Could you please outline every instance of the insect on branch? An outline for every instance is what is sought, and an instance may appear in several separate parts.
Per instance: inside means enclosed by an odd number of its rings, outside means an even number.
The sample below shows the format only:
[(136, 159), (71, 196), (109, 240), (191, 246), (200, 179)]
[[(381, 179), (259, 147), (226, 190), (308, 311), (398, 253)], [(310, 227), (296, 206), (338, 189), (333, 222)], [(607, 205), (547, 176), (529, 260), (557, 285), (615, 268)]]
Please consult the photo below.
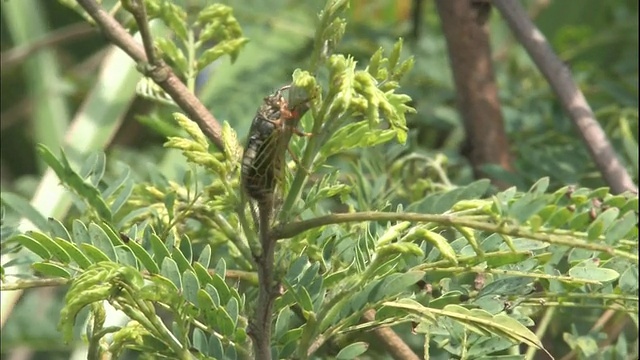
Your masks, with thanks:
[(283, 90), (290, 90), (292, 86), (284, 86), (265, 98), (252, 122), (241, 165), (241, 182), (243, 190), (250, 199), (250, 207), (260, 239), (260, 249), (252, 249), (257, 268), (259, 283), (259, 294), (255, 313), (247, 332), (253, 340), (256, 358), (271, 359), (271, 324), (273, 303), (278, 294), (277, 286), (274, 280), (275, 239), (270, 235), (270, 227), (273, 216), (278, 186), (284, 179), (286, 169), (285, 156), (292, 133), (305, 134), (296, 128), (302, 115), (308, 108), (306, 101), (293, 106), (283, 97)]

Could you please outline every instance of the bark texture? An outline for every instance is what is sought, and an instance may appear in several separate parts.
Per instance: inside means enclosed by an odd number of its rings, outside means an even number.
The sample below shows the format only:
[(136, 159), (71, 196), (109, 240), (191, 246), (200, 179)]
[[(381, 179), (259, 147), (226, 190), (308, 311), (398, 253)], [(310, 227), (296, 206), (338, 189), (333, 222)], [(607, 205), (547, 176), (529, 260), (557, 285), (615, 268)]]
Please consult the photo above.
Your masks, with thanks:
[[(497, 164), (508, 171), (512, 170), (508, 143), (505, 132), (503, 118), (492, 63), (488, 29), (485, 23), (490, 11), (490, 3), (465, 0), (437, 0), (436, 3), (446, 41), (457, 94), (457, 106), (463, 120), (467, 136), (466, 145), (462, 152), (470, 161), (476, 178), (488, 177), (481, 171), (484, 164)], [(492, 178), (494, 184), (501, 189), (506, 185)]]

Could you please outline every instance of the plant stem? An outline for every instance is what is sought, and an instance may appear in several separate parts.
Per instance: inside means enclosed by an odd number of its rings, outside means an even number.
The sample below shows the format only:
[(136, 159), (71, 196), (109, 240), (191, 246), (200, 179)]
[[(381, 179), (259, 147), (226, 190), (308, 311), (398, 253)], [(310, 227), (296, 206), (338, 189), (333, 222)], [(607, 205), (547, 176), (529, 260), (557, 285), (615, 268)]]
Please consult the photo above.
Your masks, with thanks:
[(511, 270), (495, 269), (490, 269), (479, 266), (475, 267), (462, 266), (454, 267), (447, 267), (443, 268), (430, 266), (432, 264), (424, 264), (415, 267), (411, 270), (418, 270), (425, 271), (429, 273), (434, 272), (449, 272), (457, 274), (468, 272), (479, 273), (486, 273), (518, 277), (526, 277), (534, 279), (547, 279), (570, 282), (585, 284), (600, 284), (600, 282), (595, 280), (580, 279), (567, 276), (552, 275), (546, 274)]
[[(208, 110), (184, 84), (167, 65), (160, 60), (160, 65), (150, 63), (156, 65), (156, 69), (148, 74), (175, 102), (190, 118), (197, 123), (202, 130), (220, 151), (224, 152), (224, 146), (222, 138), (222, 129), (219, 123)], [(77, 0), (78, 3), (96, 23), (104, 34), (117, 46), (129, 55), (135, 61), (143, 63), (152, 60), (147, 55), (144, 50), (122, 26), (109, 14), (97, 4), (95, 0)]]
[(504, 18), (511, 29), (514, 35), (526, 50), (557, 96), (564, 109), (569, 115), (599, 171), (611, 189), (613, 195), (628, 191), (638, 194), (638, 188), (630, 175), (621, 162), (602, 127), (596, 118), (584, 95), (574, 80), (568, 67), (555, 53), (541, 31), (535, 25), (529, 17), (526, 11), (519, 2), (506, 0), (494, 0), (492, 3)]
[(70, 281), (69, 279), (61, 278), (50, 278), (48, 279), (36, 279), (22, 280), (18, 280), (14, 282), (0, 284), (0, 290), (3, 291), (23, 290), (25, 289), (42, 287), (57, 286), (67, 285)]
[[(409, 360), (419, 360), (419, 358), (403, 340), (389, 327), (382, 326), (373, 329), (372, 331), (374, 335), (383, 345), (395, 360), (400, 360), (404, 359)], [(375, 320), (376, 313), (374, 309), (369, 309), (364, 312), (362, 316), (363, 319), (368, 322), (374, 322)]]
[(274, 280), (274, 264), (276, 239), (272, 238), (270, 234), (270, 223), (273, 211), (273, 195), (269, 199), (258, 204), (259, 220), (259, 234), (262, 251), (255, 257), (258, 276), (258, 299), (254, 316), (250, 323), (248, 334), (252, 337), (254, 348), (254, 355), (256, 360), (271, 360), (271, 322), (273, 314), (273, 305), (276, 295)]
[(313, 228), (334, 224), (369, 221), (399, 221), (428, 222), (446, 226), (461, 226), (487, 232), (526, 238), (552, 244), (605, 252), (609, 254), (631, 260), (638, 264), (638, 255), (598, 243), (586, 242), (574, 236), (534, 232), (525, 227), (503, 223), (480, 222), (453, 215), (447, 215), (412, 213), (378, 212), (359, 212), (355, 213), (333, 214), (302, 221), (281, 225), (272, 234), (273, 239), (281, 239), (290, 238)]

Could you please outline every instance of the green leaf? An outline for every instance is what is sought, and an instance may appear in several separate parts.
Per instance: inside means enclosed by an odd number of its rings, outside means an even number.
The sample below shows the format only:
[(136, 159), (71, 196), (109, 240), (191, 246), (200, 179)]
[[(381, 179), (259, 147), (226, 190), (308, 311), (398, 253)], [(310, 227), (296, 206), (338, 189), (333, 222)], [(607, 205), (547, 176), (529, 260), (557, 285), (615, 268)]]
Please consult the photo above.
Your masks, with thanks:
[(535, 184), (530, 187), (529, 193), (531, 193), (538, 196), (544, 194), (547, 190), (549, 186), (549, 177), (544, 177), (540, 179), (535, 183)]
[(470, 310), (458, 305), (447, 305), (442, 310), (425, 307), (416, 301), (409, 299), (401, 299), (396, 302), (387, 302), (382, 305), (405, 309), (423, 316), (423, 320), (429, 323), (435, 323), (437, 320), (437, 316), (444, 316), (449, 318), (464, 326), (471, 331), (483, 333), (487, 331), (500, 336), (509, 338), (518, 343), (524, 343), (544, 350), (542, 344), (536, 335), (516, 320), (502, 313), (494, 316), (483, 310), (476, 309)]
[(536, 197), (532, 194), (525, 194), (523, 197), (515, 201), (509, 208), (508, 216), (509, 216), (515, 219), (520, 223), (524, 223), (531, 217), (535, 214), (542, 210), (548, 203), (547, 197)]
[(637, 215), (633, 212), (627, 212), (623, 217), (615, 221), (609, 228), (605, 233), (605, 239), (606, 243), (612, 245), (616, 243), (620, 240), (624, 238), (637, 224)]
[(175, 285), (178, 290), (182, 290), (182, 282), (180, 274), (179, 269), (175, 261), (168, 257), (163, 260), (161, 265), (160, 274), (171, 281)]
[(116, 199), (112, 202), (110, 210), (114, 215), (119, 211), (129, 198), (133, 191), (134, 186), (134, 182), (131, 180), (127, 180), (125, 186), (119, 193)]
[(208, 292), (203, 289), (199, 289), (197, 293), (197, 298), (198, 302), (196, 303), (199, 308), (202, 309), (212, 309), (216, 306)]
[(572, 217), (569, 223), (569, 227), (571, 230), (578, 231), (583, 231), (587, 226), (591, 220), (589, 213), (585, 212), (584, 212), (577, 214)]
[(209, 349), (208, 354), (215, 359), (224, 359), (224, 352), (222, 344), (220, 340), (217, 336), (219, 334), (212, 334), (209, 338)]
[(71, 279), (71, 273), (66, 269), (59, 265), (53, 263), (45, 262), (38, 262), (33, 264), (32, 263), (32, 268), (36, 271), (48, 277), (61, 277), (67, 279)]
[[(111, 260), (108, 256), (99, 249), (91, 244), (83, 243), (81, 244), (80, 245), (80, 249), (89, 257), (92, 262), (96, 263), (105, 261), (110, 262)], [(114, 253), (115, 255), (115, 251), (114, 249)]]
[(376, 302), (382, 299), (387, 299), (403, 292), (411, 292), (416, 283), (424, 278), (426, 272), (420, 271), (411, 271), (401, 274), (393, 274), (383, 279), (378, 291), (373, 292), (369, 297), (369, 303)]
[[(334, 155), (351, 149), (371, 147), (392, 140), (396, 135), (395, 131), (391, 130), (372, 129), (367, 122), (357, 122), (345, 126), (338, 129), (322, 147), (321, 152), (322, 159), (326, 159)], [(322, 162), (322, 160), (317, 161)]]
[(110, 183), (108, 187), (102, 193), (103, 198), (108, 198), (112, 195), (125, 184), (129, 178), (131, 173), (130, 167), (126, 166), (122, 171), (117, 179)]
[(87, 229), (85, 225), (78, 219), (73, 220), (72, 230), (73, 236), (73, 240), (76, 245), (79, 245), (83, 243), (92, 244), (91, 238)]
[(27, 219), (35, 226), (39, 229), (43, 231), (49, 228), (48, 223), (44, 216), (37, 210), (25, 199), (15, 194), (8, 192), (3, 191), (0, 196), (2, 203), (16, 211), (19, 214)]
[(175, 261), (181, 273), (188, 270), (193, 271), (193, 269), (190, 263), (183, 254), (178, 248), (174, 248), (173, 251), (171, 258)]
[(427, 204), (423, 201), (425, 213), (438, 214), (444, 213), (449, 210), (457, 203), (462, 200), (463, 200), (461, 196), (465, 190), (464, 188), (458, 188), (442, 193), (441, 193), (434, 197), (434, 202)]
[(170, 253), (168, 249), (162, 240), (155, 234), (151, 234), (150, 238), (149, 238), (153, 252), (154, 259), (157, 264), (161, 264), (166, 257), (171, 257)]
[(280, 340), (283, 335), (288, 331), (289, 327), (289, 323), (291, 316), (293, 313), (289, 307), (285, 307), (280, 310), (277, 316), (273, 335), (275, 340)]
[(205, 289), (206, 293), (210, 296), (215, 307), (219, 307), (221, 303), (220, 298), (220, 296), (218, 292), (214, 286), (210, 284), (205, 284)]
[(239, 312), (239, 306), (238, 302), (236, 298), (232, 297), (227, 304), (225, 308), (229, 315), (233, 323), (234, 327), (234, 329), (237, 324), (237, 323)]
[(61, 160), (57, 159), (45, 145), (37, 144), (37, 150), (41, 157), (54, 171), (60, 180), (79, 195), (96, 210), (99, 216), (104, 219), (110, 220), (112, 216), (111, 212), (97, 188), (85, 182), (70, 166), (63, 152), (61, 154)]
[(120, 233), (114, 230), (111, 226), (111, 225), (105, 222), (102, 222), (99, 226), (102, 228), (107, 235), (113, 246), (123, 245), (124, 243), (120, 237)]
[(221, 42), (203, 52), (198, 59), (197, 65), (197, 69), (201, 70), (205, 67), (221, 57), (228, 54), (232, 56), (232, 61), (235, 57), (234, 55), (250, 40), (246, 38), (238, 38), (236, 39), (232, 39)]
[(481, 179), (473, 182), (468, 185), (464, 186), (461, 193), (459, 197), (459, 201), (464, 200), (469, 200), (476, 199), (485, 195), (487, 191), (491, 185), (490, 179)]
[(96, 154), (96, 161), (92, 169), (90, 176), (90, 181), (93, 186), (97, 186), (104, 175), (106, 166), (106, 155), (101, 151)]
[(74, 244), (70, 242), (60, 238), (55, 237), (54, 240), (56, 244), (65, 250), (69, 255), (72, 260), (79, 266), (83, 269), (87, 269), (92, 263)]
[(220, 258), (220, 259), (216, 265), (214, 272), (216, 274), (221, 278), (224, 279), (226, 278), (226, 263), (224, 259), (225, 258)]
[(191, 240), (187, 234), (183, 234), (181, 237), (179, 247), (180, 251), (189, 264), (194, 261), (193, 260), (193, 255), (192, 242)]
[(622, 292), (628, 294), (637, 294), (638, 288), (638, 267), (632, 265), (627, 268), (621, 275), (618, 284), (619, 287)]
[(572, 211), (565, 207), (559, 208), (551, 215), (547, 221), (548, 226), (555, 228), (560, 228), (565, 224), (571, 219), (573, 215)]
[(182, 280), (183, 288), (183, 294), (186, 300), (190, 301), (194, 305), (198, 304), (198, 290), (200, 289), (200, 285), (197, 276), (190, 270), (188, 270), (183, 273)]
[(21, 245), (28, 249), (32, 252), (37, 255), (44, 260), (51, 259), (51, 255), (47, 249), (36, 240), (24, 234), (20, 234), (13, 238), (16, 241)]
[(220, 299), (220, 303), (225, 303), (229, 301), (230, 295), (230, 291), (226, 283), (219, 275), (214, 273), (211, 280), (211, 285), (216, 289)]
[(175, 65), (180, 73), (184, 74), (188, 73), (189, 69), (188, 61), (185, 56), (182, 52), (177, 46), (173, 39), (165, 38), (157, 38), (154, 43), (158, 48), (162, 54), (170, 59)]
[(305, 312), (307, 312), (311, 313), (314, 311), (313, 307), (313, 303), (309, 294), (305, 287), (301, 286), (302, 287), (299, 287), (297, 292), (298, 298), (300, 302), (299, 304)]
[(480, 260), (486, 261), (488, 267), (495, 268), (510, 264), (514, 264), (522, 262), (527, 259), (531, 257), (531, 253), (527, 251), (523, 252), (513, 252), (509, 250), (508, 251), (498, 252), (492, 252), (490, 256), (483, 259), (477, 259)]
[(156, 263), (146, 250), (135, 241), (129, 241), (127, 244), (140, 263), (144, 266), (149, 273), (153, 274), (157, 274), (161, 271)]
[(568, 273), (571, 277), (582, 280), (587, 280), (598, 281), (603, 283), (610, 282), (615, 280), (619, 277), (619, 273), (614, 270), (606, 268), (588, 267), (581, 266), (577, 266), (569, 269)]
[(192, 338), (192, 346), (199, 351), (204, 354), (205, 354), (209, 351), (206, 335), (202, 330), (198, 328), (194, 328)]
[(629, 211), (638, 211), (640, 198), (636, 195), (627, 200), (627, 202), (620, 209), (620, 213), (625, 213)]
[(219, 328), (221, 334), (228, 337), (234, 334), (235, 327), (234, 323), (232, 319), (225, 309), (222, 307), (218, 307), (214, 309), (215, 318)]
[(138, 264), (135, 256), (130, 247), (128, 247), (125, 245), (119, 245), (115, 247), (116, 255), (119, 263), (125, 265), (138, 269)]
[(609, 194), (609, 188), (607, 187), (601, 187), (591, 191), (588, 196), (591, 199), (595, 198), (599, 199), (603, 199), (605, 196)]
[(343, 360), (354, 359), (362, 354), (368, 350), (369, 344), (364, 342), (357, 342), (349, 345), (340, 350), (336, 357), (337, 360)]
[(416, 235), (426, 240), (435, 246), (440, 252), (443, 256), (454, 264), (459, 264), (454, 250), (449, 243), (448, 240), (441, 235), (423, 228), (421, 229), (416, 229)]
[(52, 218), (48, 218), (49, 230), (49, 231), (53, 238), (57, 237), (66, 240), (70, 242), (71, 241), (71, 237), (69, 233), (62, 223), (56, 219)]
[(193, 268), (195, 273), (196, 274), (198, 279), (201, 284), (206, 284), (211, 283), (212, 279), (212, 278), (207, 269), (205, 269), (201, 263), (197, 262), (193, 264)]
[(106, 255), (109, 259), (113, 261), (117, 261), (117, 257), (114, 246), (112, 241), (107, 234), (101, 227), (94, 223), (90, 223), (89, 226), (88, 231), (91, 239), (91, 243), (98, 249)]
[(68, 264), (71, 260), (70, 256), (66, 251), (50, 238), (46, 235), (35, 231), (31, 231), (26, 233), (38, 242), (47, 249), (50, 254), (52, 254), (55, 259), (64, 264)]
[(209, 266), (211, 258), (211, 247), (208, 243), (203, 249), (200, 254), (198, 258), (197, 262), (202, 265), (203, 268), (207, 269)]
[(510, 277), (498, 279), (488, 284), (481, 289), (477, 295), (477, 298), (494, 295), (502, 296), (513, 295), (524, 295), (531, 290), (531, 284), (533, 283), (533, 279), (526, 277)]

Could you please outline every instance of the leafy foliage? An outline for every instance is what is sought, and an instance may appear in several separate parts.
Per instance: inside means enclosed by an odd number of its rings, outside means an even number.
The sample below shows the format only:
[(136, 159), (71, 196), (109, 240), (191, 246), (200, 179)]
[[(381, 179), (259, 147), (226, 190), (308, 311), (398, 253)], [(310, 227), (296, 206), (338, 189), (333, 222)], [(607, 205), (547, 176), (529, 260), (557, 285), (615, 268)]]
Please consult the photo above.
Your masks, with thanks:
[[(413, 325), (416, 352), (423, 345), (423, 355), (479, 359), (498, 356), (519, 343), (543, 349), (543, 342), (531, 329), (544, 309), (614, 309), (628, 314), (638, 324), (638, 195), (610, 195), (607, 188), (552, 187), (553, 179), (540, 178), (527, 190), (515, 187), (492, 194), (487, 179), (458, 186), (450, 182), (445, 159), (418, 152), (404, 153), (400, 146), (411, 141), (406, 117), (414, 112), (410, 97), (400, 92), (400, 81), (413, 67), (413, 58), (403, 59), (403, 41), (377, 49), (364, 65), (336, 51), (347, 25), (343, 17), (347, 1), (328, 1), (316, 31), (309, 69), (293, 71), (292, 84), (310, 96), (310, 109), (300, 125), (313, 136), (292, 140), (290, 151), (300, 157), (289, 161), (275, 232), (282, 235), (277, 248), (276, 273), (281, 289), (275, 304), (272, 344), (275, 358), (324, 358), (351, 359), (364, 354), (377, 355), (373, 340), (362, 333), (375, 327)], [(58, 323), (66, 342), (74, 341), (74, 326), (85, 308), (91, 314), (84, 327), (91, 357), (108, 352), (116, 358), (132, 351), (164, 358), (232, 359), (249, 357), (248, 320), (256, 307), (257, 279), (251, 250), (257, 238), (239, 188), (240, 147), (236, 130), (226, 121), (223, 127), (224, 154), (213, 149), (199, 128), (182, 114), (174, 113), (165, 147), (182, 152), (182, 175), (173, 179), (152, 171), (141, 181), (134, 181), (137, 170), (127, 167), (108, 177), (106, 155), (100, 152), (86, 158), (82, 166), (73, 166), (63, 151), (57, 156), (43, 145), (37, 151), (73, 196), (78, 217), (66, 219), (45, 219), (17, 194), (2, 192), (2, 205), (29, 219), (40, 229), (23, 233), (2, 222), (2, 254), (28, 249), (30, 272), (18, 281), (6, 275), (18, 262), (2, 263), (3, 286), (45, 280), (69, 285)], [(177, 46), (170, 37), (156, 37), (156, 46), (194, 89), (197, 73), (225, 54), (235, 60), (246, 41), (230, 7), (218, 3), (202, 8), (194, 17), (174, 2), (147, 0), (149, 15), (161, 19), (179, 41)], [(586, 339), (576, 327), (563, 335), (568, 346), (588, 356), (597, 351)], [(124, 325), (106, 326), (105, 302), (126, 314), (130, 321)], [(627, 355), (628, 341), (624, 337), (603, 351)], [(148, 121), (168, 125), (161, 115), (153, 114)], [(363, 321), (364, 313), (375, 308), (375, 320)], [(628, 147), (633, 150), (633, 140), (626, 136)], [(217, 44), (205, 50), (207, 41)]]

